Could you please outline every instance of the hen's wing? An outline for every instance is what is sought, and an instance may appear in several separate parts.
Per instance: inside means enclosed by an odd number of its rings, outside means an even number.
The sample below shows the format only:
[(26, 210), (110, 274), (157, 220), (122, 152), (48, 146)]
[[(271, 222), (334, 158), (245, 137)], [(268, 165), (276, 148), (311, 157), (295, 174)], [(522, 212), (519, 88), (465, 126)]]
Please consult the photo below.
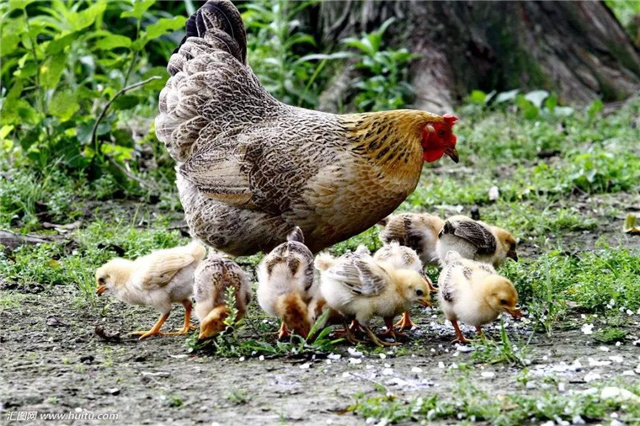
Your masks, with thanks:
[(160, 95), (159, 104), (160, 114), (156, 119), (156, 132), (159, 140), (163, 141), (173, 158), (181, 162), (187, 160), (194, 151), (206, 146), (221, 133), (227, 130), (246, 127), (277, 113), (282, 105), (265, 91), (257, 78), (246, 63), (246, 34), (240, 14), (234, 5), (228, 0), (210, 0), (187, 21), (186, 34), (179, 47), (171, 57), (167, 67), (170, 77)]
[(385, 273), (381, 268), (377, 267), (368, 254), (360, 253), (355, 253), (347, 255), (345, 259), (327, 272), (331, 278), (340, 282), (348, 288), (354, 294), (365, 296), (375, 296), (380, 294), (386, 286)]
[[(257, 126), (239, 131), (235, 130), (222, 134), (205, 148), (193, 154), (180, 168), (180, 174), (200, 190), (210, 197), (229, 204), (245, 208), (255, 208), (278, 215), (288, 210), (293, 199), (298, 200), (309, 179), (321, 173), (323, 167), (339, 164), (346, 160), (338, 158), (337, 151), (329, 144), (322, 145), (316, 141), (317, 136), (309, 129), (290, 127), (280, 121), (269, 125)], [(297, 134), (288, 139), (287, 132), (291, 133), (294, 128)]]
[(496, 250), (496, 240), (494, 236), (487, 227), (475, 221), (457, 221), (452, 223), (448, 220), (439, 234), (451, 234), (467, 241), (475, 246), (478, 254), (493, 254)]

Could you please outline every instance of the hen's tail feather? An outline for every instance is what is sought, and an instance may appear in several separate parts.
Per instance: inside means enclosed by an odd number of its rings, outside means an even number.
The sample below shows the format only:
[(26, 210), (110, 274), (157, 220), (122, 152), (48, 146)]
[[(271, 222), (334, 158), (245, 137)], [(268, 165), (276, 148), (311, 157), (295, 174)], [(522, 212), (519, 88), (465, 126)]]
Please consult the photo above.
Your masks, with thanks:
[(209, 0), (206, 4), (196, 11), (188, 20), (186, 24), (186, 34), (179, 46), (172, 53), (176, 53), (189, 37), (193, 37), (204, 38), (205, 33), (213, 32), (220, 43), (218, 47), (234, 56), (241, 63), (246, 64), (246, 58), (247, 52), (245, 27), (238, 9), (228, 0)]

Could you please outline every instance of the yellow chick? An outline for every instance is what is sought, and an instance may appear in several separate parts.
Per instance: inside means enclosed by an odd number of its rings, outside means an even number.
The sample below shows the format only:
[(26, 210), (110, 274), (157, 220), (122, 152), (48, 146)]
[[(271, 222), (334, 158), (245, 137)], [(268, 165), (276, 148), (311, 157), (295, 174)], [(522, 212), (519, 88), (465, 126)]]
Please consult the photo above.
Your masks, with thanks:
[(244, 271), (234, 262), (222, 254), (213, 251), (201, 263), (195, 273), (194, 292), (196, 304), (195, 308), (196, 316), (200, 322), (200, 330), (198, 341), (201, 342), (214, 337), (226, 329), (226, 322), (231, 312), (228, 305), (227, 295), (228, 289), (232, 287), (235, 300), (236, 315), (234, 322), (239, 322), (245, 315), (252, 296), (250, 282)]
[[(386, 244), (375, 253), (373, 257), (376, 262), (385, 262), (391, 264), (394, 268), (401, 269), (408, 269), (416, 271), (425, 281), (431, 292), (436, 290), (428, 276), (424, 272), (422, 263), (414, 250), (408, 247), (400, 245), (398, 241), (392, 241), (390, 244)], [(398, 326), (400, 331), (408, 330), (415, 325), (410, 318), (409, 311), (405, 311), (403, 315), (402, 319), (393, 326)]]
[(437, 266), (439, 263), (439, 259), (436, 249), (436, 245), (438, 241), (438, 235), (445, 222), (437, 216), (425, 213), (401, 213), (403, 214), (393, 215), (378, 223), (386, 227), (380, 232), (379, 237), (382, 242), (386, 244), (396, 241), (403, 246), (409, 247), (414, 250), (419, 257), (423, 265), (428, 265)]
[[(388, 331), (382, 335), (396, 336), (392, 323), (394, 317), (402, 314), (416, 303), (426, 306), (430, 305), (429, 289), (424, 279), (416, 271), (405, 269), (397, 269), (385, 262), (378, 263), (364, 250), (359, 250), (336, 259), (327, 254), (321, 254), (316, 258), (315, 265), (321, 272), (321, 292), (328, 305), (346, 317), (355, 317), (355, 325), (363, 329), (374, 343), (379, 346), (388, 346), (393, 344), (381, 341), (371, 330), (368, 325), (372, 317), (379, 316), (384, 318)], [(350, 341), (354, 340), (347, 329), (347, 337)]]
[(456, 251), (464, 258), (490, 264), (497, 268), (509, 257), (517, 262), (516, 240), (509, 232), (501, 228), (477, 221), (465, 216), (459, 215), (447, 219), (438, 235), (437, 249), (438, 258), (443, 259), (449, 251)]
[(490, 265), (463, 258), (459, 253), (450, 250), (444, 258), (444, 267), (439, 277), (439, 296), (440, 304), (448, 320), (453, 324), (457, 337), (453, 342), (468, 343), (458, 325), (457, 321), (474, 326), (479, 334), (482, 334), (481, 326), (494, 320), (504, 311), (516, 318), (523, 316), (517, 304), (518, 296), (515, 288), (511, 281), (504, 277), (497, 274), (494, 268)]
[(314, 284), (314, 258), (312, 252), (305, 246), (303, 233), (299, 227), (295, 227), (293, 231), (287, 236), (287, 242), (281, 244), (274, 249), (262, 260), (257, 269), (258, 285), (257, 296), (259, 304), (264, 311), (283, 320), (278, 335), (279, 339), (286, 337), (292, 332), (306, 338), (312, 325), (307, 306), (316, 291), (318, 286)]
[[(133, 333), (141, 335), (140, 340), (154, 335), (173, 334), (187, 334), (192, 327), (190, 321), (192, 307), (190, 299), (193, 291), (194, 273), (199, 263), (206, 254), (205, 248), (196, 241), (186, 246), (160, 250), (139, 258), (134, 261), (118, 258), (113, 259), (96, 270), (97, 289), (96, 294), (100, 295), (108, 291), (113, 293), (116, 298), (124, 302), (132, 304), (153, 306), (163, 315), (149, 331), (141, 331)], [(184, 327), (176, 333), (162, 333), (160, 329), (168, 317), (173, 303), (181, 303), (185, 309)]]

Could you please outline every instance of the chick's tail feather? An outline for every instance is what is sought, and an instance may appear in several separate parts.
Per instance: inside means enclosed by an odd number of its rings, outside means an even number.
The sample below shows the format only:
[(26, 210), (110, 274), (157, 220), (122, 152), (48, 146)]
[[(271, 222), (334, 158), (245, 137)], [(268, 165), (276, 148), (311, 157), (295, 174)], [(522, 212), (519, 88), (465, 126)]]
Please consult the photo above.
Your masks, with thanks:
[(292, 293), (279, 297), (276, 303), (276, 311), (288, 329), (303, 337), (307, 337), (310, 329), (310, 325), (308, 317), (308, 308), (298, 293)]
[(325, 271), (332, 267), (338, 261), (334, 257), (327, 253), (320, 253), (315, 259), (314, 264), (317, 269), (321, 271)]

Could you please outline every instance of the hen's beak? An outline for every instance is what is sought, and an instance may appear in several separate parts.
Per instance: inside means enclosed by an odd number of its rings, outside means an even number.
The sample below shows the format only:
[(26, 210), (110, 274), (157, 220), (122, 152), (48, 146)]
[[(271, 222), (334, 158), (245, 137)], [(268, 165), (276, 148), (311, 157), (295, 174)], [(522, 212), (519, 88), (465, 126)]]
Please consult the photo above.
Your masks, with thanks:
[(102, 295), (106, 290), (107, 292), (107, 287), (103, 285), (99, 285), (96, 291), (97, 296), (98, 295)]
[(518, 319), (522, 317), (523, 315), (522, 311), (516, 306), (517, 307), (511, 308), (507, 307), (506, 309), (505, 307), (505, 311), (509, 313), (514, 319)]
[(422, 306), (424, 307), (428, 307), (432, 306), (430, 299), (426, 298), (421, 298), (423, 299), (419, 299), (418, 303)]
[(456, 163), (460, 162), (459, 161), (459, 156), (457, 151), (455, 147), (449, 147), (443, 152), (448, 156)]
[(518, 256), (516, 252), (514, 251), (510, 251), (507, 253), (507, 257), (512, 259), (517, 262), (518, 260)]

